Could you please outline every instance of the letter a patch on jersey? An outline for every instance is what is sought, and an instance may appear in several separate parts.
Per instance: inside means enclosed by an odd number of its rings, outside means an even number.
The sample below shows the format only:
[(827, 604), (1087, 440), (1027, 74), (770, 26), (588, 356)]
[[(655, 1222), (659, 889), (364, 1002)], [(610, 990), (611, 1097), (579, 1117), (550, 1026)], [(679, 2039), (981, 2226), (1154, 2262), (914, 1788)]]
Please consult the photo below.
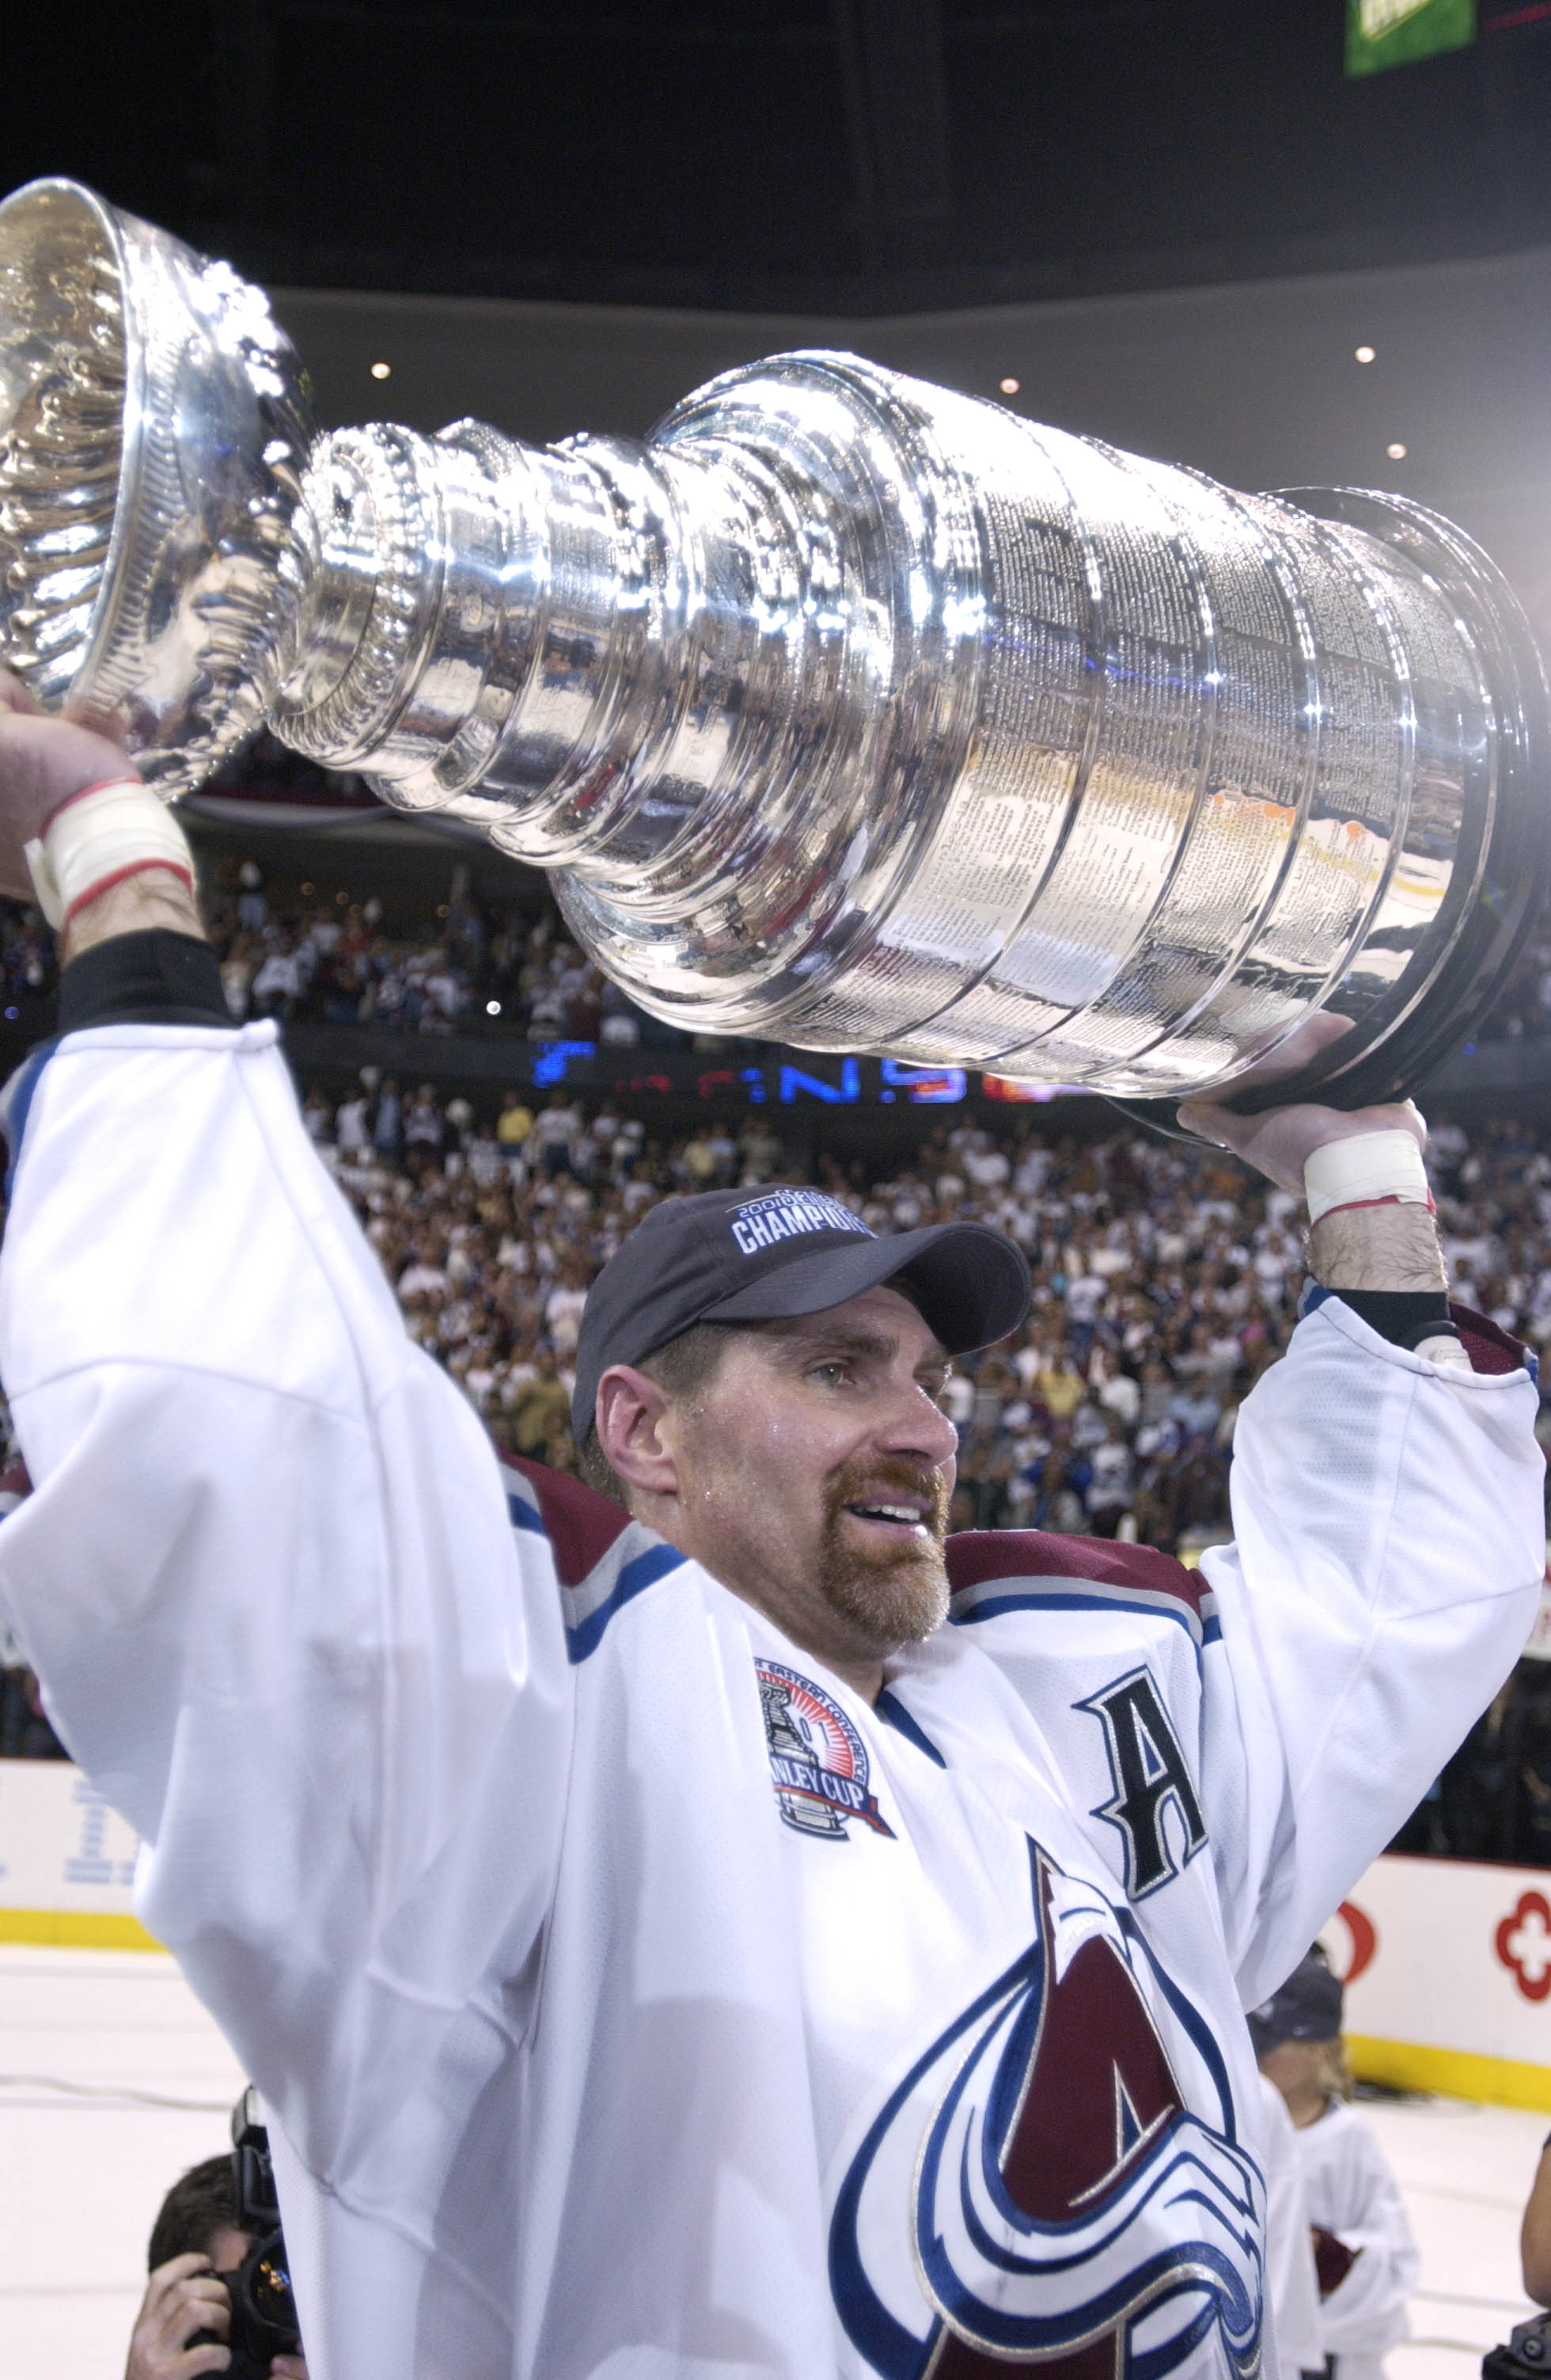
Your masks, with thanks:
[[(1094, 1715), (1103, 1726), (1113, 1790), (1112, 1797), (1091, 1813), (1117, 1828), (1124, 1843), (1126, 1888), (1131, 1900), (1142, 1900), (1175, 1876), (1206, 1842), (1206, 1832), (1188, 1766), (1150, 1673), (1144, 1666), (1074, 1706)], [(1181, 1852), (1177, 1857), (1165, 1825), (1169, 1809), (1175, 1813)]]

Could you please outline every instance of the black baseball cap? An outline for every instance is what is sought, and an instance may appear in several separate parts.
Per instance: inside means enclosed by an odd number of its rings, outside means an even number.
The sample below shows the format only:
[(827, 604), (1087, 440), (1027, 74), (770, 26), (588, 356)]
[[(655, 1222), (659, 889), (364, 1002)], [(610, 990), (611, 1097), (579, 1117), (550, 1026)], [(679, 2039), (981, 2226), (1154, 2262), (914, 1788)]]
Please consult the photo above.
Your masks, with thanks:
[(1018, 1327), (1029, 1305), (1027, 1264), (1017, 1246), (1000, 1232), (975, 1222), (951, 1222), (885, 1236), (874, 1233), (849, 1207), (826, 1193), (791, 1185), (715, 1191), (659, 1202), (602, 1269), (589, 1291), (580, 1327), (571, 1415), (578, 1446), (593, 1425), (598, 1382), (611, 1365), (637, 1363), (699, 1321), (752, 1322), (821, 1313), (887, 1281), (908, 1281), (927, 1323), (949, 1354), (957, 1354), (995, 1342)]
[(1344, 1994), (1341, 1983), (1321, 1955), (1311, 1950), (1273, 1997), (1249, 2013), (1248, 2024), (1257, 2057), (1291, 2039), (1323, 2042), (1334, 2039), (1341, 2031)]

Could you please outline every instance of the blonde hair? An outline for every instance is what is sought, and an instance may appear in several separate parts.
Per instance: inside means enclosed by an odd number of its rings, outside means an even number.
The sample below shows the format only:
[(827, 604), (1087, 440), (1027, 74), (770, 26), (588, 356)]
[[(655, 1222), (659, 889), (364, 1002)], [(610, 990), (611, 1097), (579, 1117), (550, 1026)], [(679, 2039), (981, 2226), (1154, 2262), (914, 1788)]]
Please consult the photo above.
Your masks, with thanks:
[(1318, 2086), (1328, 2098), (1348, 2101), (1353, 2096), (1355, 2082), (1347, 2057), (1343, 2036), (1338, 2036), (1319, 2046), (1320, 2055), (1316, 2076)]

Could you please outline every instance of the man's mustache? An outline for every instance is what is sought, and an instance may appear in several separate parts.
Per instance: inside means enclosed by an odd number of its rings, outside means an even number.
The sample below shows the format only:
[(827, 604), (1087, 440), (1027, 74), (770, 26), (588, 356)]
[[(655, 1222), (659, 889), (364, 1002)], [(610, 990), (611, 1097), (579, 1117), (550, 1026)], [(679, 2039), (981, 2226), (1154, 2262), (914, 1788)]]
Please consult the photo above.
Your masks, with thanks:
[(945, 1539), (949, 1507), (949, 1487), (940, 1468), (911, 1462), (907, 1458), (882, 1456), (869, 1459), (856, 1458), (842, 1464), (830, 1477), (826, 1489), (826, 1511), (832, 1521), (849, 1505), (904, 1500), (922, 1505), (922, 1519), (939, 1545)]

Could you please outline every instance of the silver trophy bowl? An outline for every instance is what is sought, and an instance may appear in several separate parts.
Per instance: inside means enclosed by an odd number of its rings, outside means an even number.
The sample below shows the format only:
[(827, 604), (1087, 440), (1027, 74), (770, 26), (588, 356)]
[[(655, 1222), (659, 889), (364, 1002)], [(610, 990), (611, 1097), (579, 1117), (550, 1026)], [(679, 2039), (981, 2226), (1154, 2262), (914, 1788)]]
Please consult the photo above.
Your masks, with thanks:
[(1521, 610), (1502, 577), (1460, 531), (1402, 498), (1334, 490), (1249, 496), (839, 354), (786, 355), (730, 373), (683, 401), (646, 443), (583, 438), (539, 451), (467, 422), (430, 438), (379, 424), (312, 442), (296, 363), (257, 292), (69, 183), (37, 183), (0, 206), (0, 652), (52, 703), (115, 719), (169, 797), (197, 783), (259, 720), (323, 764), (358, 769), (389, 803), (478, 821), (499, 846), (550, 869), (574, 933), (648, 1010), (679, 1026), (1157, 1097), (1219, 1085), (1327, 1008), (1352, 1028), (1278, 1095), (1313, 1087), (1346, 1105), (1398, 1094), (1457, 1046), (1509, 967), (1547, 872), (1546, 686)]
[(296, 561), (290, 530), (315, 432), (299, 365), (260, 290), (70, 181), (30, 184), (0, 207), (0, 660), (24, 678), (46, 706), (119, 731), (149, 779), (169, 798), (196, 787), (261, 722), (281, 667), (280, 642), (297, 625)]

